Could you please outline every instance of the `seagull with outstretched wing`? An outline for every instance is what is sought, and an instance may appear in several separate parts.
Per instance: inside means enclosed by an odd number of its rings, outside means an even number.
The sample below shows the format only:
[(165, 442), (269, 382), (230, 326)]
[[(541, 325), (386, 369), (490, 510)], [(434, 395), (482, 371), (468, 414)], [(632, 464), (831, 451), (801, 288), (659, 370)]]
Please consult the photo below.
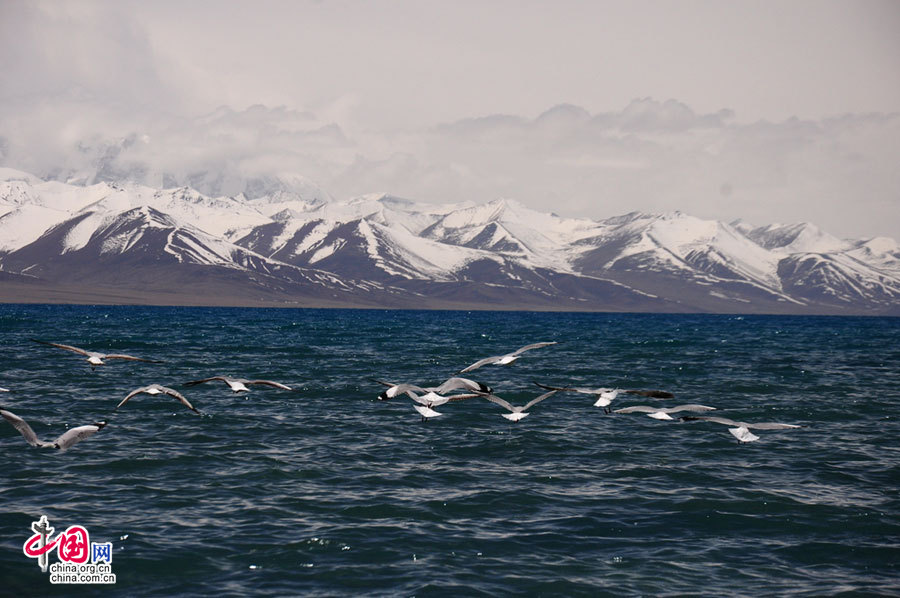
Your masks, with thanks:
[(116, 406), (116, 410), (121, 407), (133, 397), (139, 394), (147, 394), (152, 396), (162, 394), (170, 396), (176, 399), (189, 409), (199, 414), (200, 413), (182, 394), (175, 390), (158, 384), (151, 384), (151, 385), (139, 388), (132, 391)]
[(760, 422), (752, 423), (735, 421), (727, 418), (716, 416), (684, 416), (679, 419), (686, 421), (706, 421), (729, 426), (729, 431), (740, 443), (753, 442), (760, 438), (751, 432), (750, 429), (769, 430), (777, 430), (801, 428), (802, 426), (798, 425), (773, 422)]
[(511, 364), (517, 360), (521, 354), (527, 351), (556, 344), (558, 343), (554, 341), (552, 342), (539, 342), (527, 345), (512, 352), (503, 355), (484, 358), (461, 370), (457, 373), (466, 373), (488, 364), (505, 365)]
[(553, 390), (536, 397), (522, 406), (515, 406), (499, 396), (492, 394), (481, 394), (484, 398), (504, 408), (511, 412), (500, 414), (505, 418), (516, 423), (529, 415), (528, 411), (531, 407), (557, 393), (559, 391)]
[(30, 339), (34, 342), (78, 353), (83, 356), (87, 357), (87, 361), (90, 365), (92, 370), (101, 365), (105, 365), (105, 360), (121, 360), (136, 361), (154, 363), (162, 363), (161, 361), (137, 357), (125, 354), (105, 353), (90, 351), (77, 347), (69, 345), (38, 340), (36, 339)]
[(52, 442), (48, 442), (40, 440), (28, 423), (12, 412), (0, 408), (0, 415), (10, 423), (25, 439), (28, 444), (34, 447), (45, 448), (53, 448), (64, 451), (79, 442), (89, 437), (107, 425), (105, 421), (97, 422), (93, 424), (79, 426), (68, 430)]
[(295, 390), (289, 386), (277, 382), (266, 380), (252, 380), (240, 378), (235, 378), (227, 376), (215, 376), (207, 378), (184, 383), (184, 386), (192, 386), (212, 381), (221, 381), (228, 385), (231, 390), (236, 393), (249, 391), (248, 385), (262, 385), (290, 391)]

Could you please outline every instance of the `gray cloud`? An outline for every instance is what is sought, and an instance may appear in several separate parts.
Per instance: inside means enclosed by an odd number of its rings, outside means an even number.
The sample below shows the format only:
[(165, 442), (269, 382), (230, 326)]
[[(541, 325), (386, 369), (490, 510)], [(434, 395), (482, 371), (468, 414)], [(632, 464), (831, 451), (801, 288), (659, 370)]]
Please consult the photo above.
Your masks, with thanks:
[(321, 120), (310, 112), (255, 106), (239, 111), (224, 107), (196, 119), (151, 117), (140, 125), (83, 97), (64, 95), (0, 120), (4, 139), (2, 163), (38, 174), (86, 183), (98, 180), (130, 178), (155, 186), (190, 184), (209, 194), (242, 192), (250, 180), (292, 173), (310, 177), (332, 195), (345, 197), (379, 190), (427, 201), (489, 200), (501, 196), (515, 198), (534, 208), (574, 216), (605, 217), (634, 210), (655, 211), (681, 210), (705, 217), (729, 220), (739, 217), (758, 222), (811, 220), (840, 236), (896, 235), (900, 182), (895, 156), (900, 155), (900, 115), (869, 114), (814, 121), (735, 123), (729, 111), (698, 115), (682, 102), (639, 99), (619, 111), (594, 115), (571, 104), (554, 107), (533, 118), (498, 115), (466, 120), (418, 130), (349, 136), (339, 125)]
[[(0, 163), (45, 176), (87, 182), (110, 178), (132, 178), (154, 185), (192, 184), (209, 193), (235, 193), (289, 172), (311, 178), (336, 197), (383, 191), (429, 201), (487, 200), (506, 195), (535, 208), (575, 216), (604, 217), (633, 210), (658, 211), (679, 209), (703, 217), (761, 222), (811, 220), (839, 236), (894, 235), (900, 228), (900, 139), (897, 114), (900, 80), (895, 67), (900, 13), (892, 2), (871, 2), (863, 12), (840, 3), (799, 1), (783, 8), (778, 29), (755, 3), (675, 5), (668, 3), (572, 2), (553, 12), (540, 3), (499, 1), (482, 6), (400, 2), (385, 6), (348, 0), (328, 3), (267, 1), (261, 11), (245, 3), (27, 2), (0, 2), (0, 55), (4, 60), (4, 85), (0, 87)], [(679, 100), (627, 99), (646, 92)], [(836, 105), (855, 112), (830, 118)]]

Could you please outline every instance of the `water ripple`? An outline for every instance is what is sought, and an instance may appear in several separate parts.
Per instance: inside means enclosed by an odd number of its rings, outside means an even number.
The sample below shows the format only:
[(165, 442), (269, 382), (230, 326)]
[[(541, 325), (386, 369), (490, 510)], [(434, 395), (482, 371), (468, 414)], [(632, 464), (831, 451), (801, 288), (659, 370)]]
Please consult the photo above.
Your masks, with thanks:
[[(11, 426), (0, 426), (0, 450), (8, 456), (0, 481), (0, 582), (6, 593), (28, 595), (49, 582), (20, 550), (34, 520), (44, 513), (55, 526), (85, 525), (95, 541), (113, 541), (117, 591), (133, 596), (507, 595), (896, 595), (900, 582), (900, 447), (900, 352), (896, 348), (900, 319), (497, 313), (36, 306), (2, 306), (0, 316), (5, 359), (0, 367), (0, 386), (14, 388), (0, 403), (25, 418), (42, 438), (53, 438), (67, 428), (106, 417), (110, 426), (66, 453), (29, 449)], [(531, 382), (673, 390), (679, 402), (711, 403), (732, 420), (800, 422), (802, 430), (759, 431), (760, 442), (739, 446), (723, 426), (698, 422), (660, 422), (641, 416), (605, 415), (583, 395), (559, 394), (542, 403), (519, 425), (503, 420), (500, 408), (479, 399), (445, 405), (442, 416), (423, 425), (407, 400), (374, 401), (381, 388), (369, 378), (435, 384), (476, 359), (540, 340), (559, 340), (559, 345), (527, 353), (510, 367), (485, 367), (472, 374), (518, 405), (538, 394)], [(79, 356), (31, 343), (31, 337), (164, 359), (162, 364), (112, 364), (92, 372)], [(183, 389), (180, 383), (218, 374), (275, 379), (298, 387), (296, 394), (261, 387), (241, 396), (213, 383)], [(204, 414), (199, 417), (169, 399), (141, 396), (115, 413), (111, 408), (133, 388), (155, 382), (182, 389)], [(98, 595), (105, 587), (68, 587), (76, 594)], [(621, 405), (652, 402), (624, 398)]]

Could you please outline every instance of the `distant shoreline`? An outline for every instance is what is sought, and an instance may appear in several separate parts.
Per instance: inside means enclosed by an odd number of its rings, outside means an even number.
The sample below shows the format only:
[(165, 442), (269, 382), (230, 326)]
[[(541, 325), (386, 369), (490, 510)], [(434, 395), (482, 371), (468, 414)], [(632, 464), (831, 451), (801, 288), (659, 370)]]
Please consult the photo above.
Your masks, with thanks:
[(767, 311), (724, 312), (684, 310), (680, 312), (628, 310), (598, 307), (592, 308), (580, 308), (570, 305), (549, 306), (543, 305), (470, 303), (434, 300), (424, 300), (419, 305), (409, 304), (385, 305), (322, 300), (307, 298), (255, 298), (243, 296), (228, 296), (214, 289), (187, 294), (113, 287), (50, 284), (37, 280), (32, 283), (0, 281), (0, 304), (104, 305), (113, 306), (201, 307), (327, 309), (419, 310), (428, 311), (524, 311), (547, 312), (677, 314), (818, 316), (879, 317), (900, 317), (900, 313), (883, 313), (788, 309), (779, 312)]

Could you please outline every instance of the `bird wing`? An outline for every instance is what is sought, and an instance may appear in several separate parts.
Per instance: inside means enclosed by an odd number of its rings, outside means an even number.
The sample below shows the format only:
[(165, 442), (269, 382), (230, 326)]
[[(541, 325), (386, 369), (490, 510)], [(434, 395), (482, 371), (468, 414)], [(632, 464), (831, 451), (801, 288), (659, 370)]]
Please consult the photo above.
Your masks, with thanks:
[(176, 399), (188, 408), (193, 411), (199, 414), (200, 413), (182, 394), (178, 392), (173, 389), (166, 387), (160, 387), (161, 390), (166, 394)]
[(416, 402), (421, 405), (428, 406), (431, 404), (431, 401), (423, 397), (418, 395), (411, 391), (408, 391), (406, 394)]
[(281, 389), (286, 390), (293, 390), (292, 388), (286, 385), (277, 382), (265, 380), (254, 380), (250, 381), (246, 381), (245, 384), (256, 385), (264, 385)]
[(438, 394), (443, 394), (458, 389), (465, 389), (471, 391), (490, 393), (491, 389), (485, 384), (465, 378), (459, 377), (451, 377), (439, 386), (434, 388), (427, 389), (435, 392)]
[(617, 409), (612, 412), (620, 414), (639, 413), (654, 413), (664, 411), (658, 408), (649, 406), (641, 405), (636, 405), (638, 406), (633, 406)]
[(75, 352), (85, 356), (90, 356), (89, 352), (83, 349), (76, 347), (68, 345), (55, 343), (33, 339), (29, 339), (34, 342), (67, 350)]
[(558, 392), (554, 390), (543, 394), (533, 399), (527, 403), (522, 407), (521, 411), (527, 411), (531, 407), (555, 394)]
[(540, 342), (527, 345), (518, 349), (510, 354), (508, 355), (516, 356), (530, 350), (547, 346), (557, 344), (557, 342)]
[(118, 359), (125, 360), (146, 362), (155, 363), (162, 363), (161, 361), (142, 358), (137, 357), (125, 354), (107, 354), (102, 357), (107, 360), (112, 359)]
[(687, 411), (698, 412), (715, 410), (717, 408), (696, 404), (687, 404), (683, 405), (679, 405), (671, 408), (659, 409), (655, 410), (660, 411), (666, 413), (675, 413), (683, 411)]
[(706, 421), (730, 426), (739, 427), (743, 426), (743, 424), (727, 418), (716, 416), (689, 416), (683, 419), (691, 420)]
[(634, 394), (651, 398), (674, 398), (674, 394), (666, 391), (656, 390), (627, 390), (623, 392), (630, 394)]
[(131, 392), (117, 405), (115, 409), (119, 408), (132, 398), (134, 396), (141, 393), (145, 392), (150, 387), (142, 387), (137, 389), (136, 389)]
[(618, 393), (617, 389), (609, 388), (595, 388), (574, 387), (566, 390), (568, 390), (584, 394), (599, 395), (607, 393), (614, 392)]
[(791, 429), (803, 427), (802, 426), (791, 424), (787, 424), (771, 422), (762, 422), (758, 423), (743, 423), (743, 426), (750, 429), (772, 430), (783, 429)]
[(462, 394), (452, 395), (445, 397), (450, 401), (459, 401), (477, 397), (486, 396), (482, 393), (466, 393)]
[(61, 450), (65, 450), (77, 443), (89, 437), (106, 425), (105, 421), (98, 424), (86, 425), (70, 429), (55, 440), (54, 445)]
[(498, 362), (504, 356), (493, 356), (482, 359), (467, 367), (459, 371), (459, 373), (465, 373), (479, 368), (485, 365)]
[(0, 409), (0, 415), (8, 421), (15, 429), (21, 433), (29, 445), (37, 447), (48, 447), (53, 444), (45, 442), (38, 439), (35, 433), (28, 423), (18, 416), (11, 412)]
[(192, 386), (204, 383), (211, 381), (220, 380), (228, 384), (228, 379), (223, 376), (215, 376), (213, 377), (187, 382), (182, 385), (187, 386)]
[(575, 390), (570, 387), (559, 387), (548, 385), (543, 384), (536, 381), (531, 381), (535, 385), (546, 390), (565, 391)]
[(482, 396), (486, 399), (505, 408), (506, 409), (511, 412), (516, 412), (517, 410), (514, 406), (504, 399), (495, 395), (491, 394), (484, 394), (480, 396)]

